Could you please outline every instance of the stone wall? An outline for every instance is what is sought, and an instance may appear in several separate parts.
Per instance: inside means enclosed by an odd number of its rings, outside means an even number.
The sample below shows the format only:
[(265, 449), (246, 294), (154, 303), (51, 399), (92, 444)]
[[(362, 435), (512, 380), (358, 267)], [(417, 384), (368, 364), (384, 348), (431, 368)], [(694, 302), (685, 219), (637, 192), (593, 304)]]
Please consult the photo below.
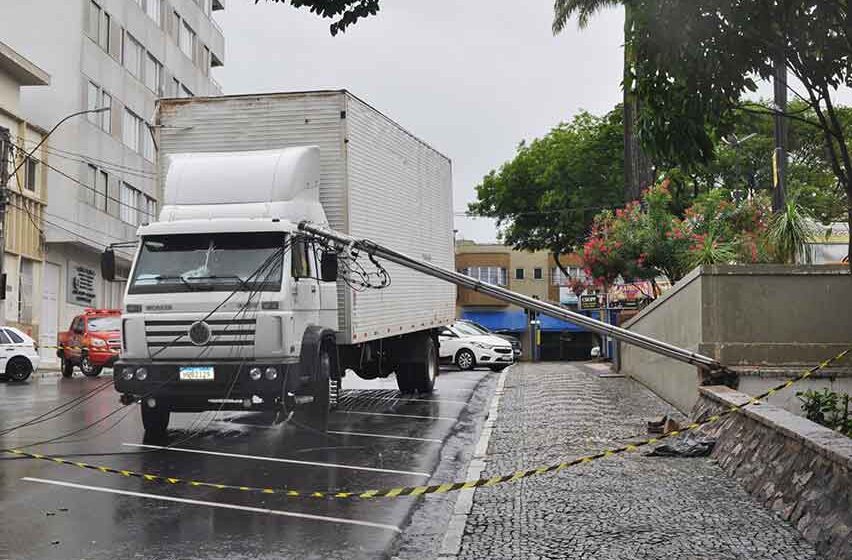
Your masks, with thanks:
[[(756, 404), (730, 415), (720, 422), (706, 426), (703, 431), (718, 438), (713, 456), (727, 473), (739, 481), (752, 496), (793, 525), (828, 560), (852, 559), (852, 439), (769, 404)], [(734, 405), (741, 406), (749, 402), (749, 396), (725, 387), (702, 387), (692, 416), (698, 421)]]

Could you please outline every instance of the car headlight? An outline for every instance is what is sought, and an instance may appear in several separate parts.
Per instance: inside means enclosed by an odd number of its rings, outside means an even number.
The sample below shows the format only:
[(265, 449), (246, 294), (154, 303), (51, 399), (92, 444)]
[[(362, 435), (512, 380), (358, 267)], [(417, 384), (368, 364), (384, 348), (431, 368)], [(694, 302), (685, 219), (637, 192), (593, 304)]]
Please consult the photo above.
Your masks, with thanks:
[(95, 347), (103, 347), (107, 345), (106, 341), (102, 339), (96, 338), (92, 338), (94, 339), (90, 339), (90, 344)]
[(249, 374), (250, 378), (254, 381), (260, 380), (263, 375), (263, 371), (259, 368), (258, 367), (254, 367), (250, 369)]
[(484, 343), (478, 342), (472, 342), (472, 345), (478, 348), (488, 350), (492, 349), (495, 346)]

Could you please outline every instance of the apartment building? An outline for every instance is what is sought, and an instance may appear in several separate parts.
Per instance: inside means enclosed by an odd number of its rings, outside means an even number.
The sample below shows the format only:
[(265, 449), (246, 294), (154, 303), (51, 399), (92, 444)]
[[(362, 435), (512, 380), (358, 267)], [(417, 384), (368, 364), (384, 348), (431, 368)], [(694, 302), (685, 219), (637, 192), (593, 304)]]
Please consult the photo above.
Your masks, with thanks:
[[(98, 267), (100, 252), (109, 244), (133, 240), (137, 226), (154, 218), (158, 212), (156, 130), (153, 126), (156, 98), (220, 95), (222, 90), (210, 73), (224, 62), (224, 34), (213, 18), (216, 11), (226, 8), (223, 0), (4, 0), (0, 20), (0, 39), (6, 38), (52, 76), (51, 86), (21, 93), (21, 111), (29, 120), (48, 130), (67, 116), (80, 111), (103, 109), (68, 119), (51, 135), (47, 176), (48, 204), (43, 216), (45, 256), (41, 294), (45, 303), (52, 301), (56, 316), (43, 316), (39, 336), (43, 344), (52, 344), (58, 331), (85, 307), (120, 307), (124, 284), (103, 281)], [(116, 250), (121, 264), (128, 269), (133, 249), (125, 248)], [(31, 138), (15, 138), (23, 148), (31, 144)]]
[[(534, 298), (576, 309), (578, 300), (569, 287), (570, 278), (584, 278), (578, 255), (562, 256), (562, 263), (567, 266), (568, 277), (557, 266), (552, 254), (545, 251), (532, 252), (518, 251), (501, 244), (480, 244), (463, 240), (456, 243), (456, 268), (459, 272), (489, 283), (498, 285)], [(535, 356), (542, 360), (587, 359), (591, 349), (597, 342), (595, 335), (576, 325), (544, 316), (535, 317), (536, 323), (531, 324), (529, 315), (522, 309), (466, 288), (459, 288), (457, 294), (457, 316), (480, 324), (496, 331), (512, 334), (521, 338), (525, 360)]]
[(44, 165), (49, 159), (48, 142), (26, 159), (26, 153), (16, 147), (20, 139), (35, 146), (45, 137), (47, 131), (25, 119), (20, 108), (21, 88), (42, 87), (50, 84), (49, 75), (10, 46), (0, 41), (0, 185), (5, 185), (7, 203), (4, 224), (3, 271), (6, 276), (5, 291), (5, 298), (0, 307), (0, 322), (18, 327), (34, 337), (38, 337), (41, 307), (40, 302), (42, 267), (44, 256), (44, 245), (41, 235), (44, 225), (42, 221), (47, 193)]

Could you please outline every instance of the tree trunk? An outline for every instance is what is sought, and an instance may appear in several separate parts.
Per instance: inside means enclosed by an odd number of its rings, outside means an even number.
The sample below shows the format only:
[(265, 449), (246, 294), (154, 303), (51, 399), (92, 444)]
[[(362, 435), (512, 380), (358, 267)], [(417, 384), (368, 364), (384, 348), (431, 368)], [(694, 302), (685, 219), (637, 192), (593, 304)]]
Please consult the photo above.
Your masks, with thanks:
[(852, 274), (852, 185), (847, 185), (847, 225), (848, 231), (847, 254), (847, 263), (850, 270), (850, 274)]
[(639, 113), (639, 105), (638, 101), (628, 85), (631, 81), (630, 75), (634, 57), (629, 45), (629, 37), (632, 27), (632, 10), (629, 4), (625, 4), (625, 16), (624, 33), (625, 37), (623, 79), (624, 89), (623, 94), (624, 160), (625, 202), (629, 202), (640, 198), (642, 190), (651, 184), (653, 180), (653, 174), (650, 161), (639, 144), (636, 132), (636, 126)]

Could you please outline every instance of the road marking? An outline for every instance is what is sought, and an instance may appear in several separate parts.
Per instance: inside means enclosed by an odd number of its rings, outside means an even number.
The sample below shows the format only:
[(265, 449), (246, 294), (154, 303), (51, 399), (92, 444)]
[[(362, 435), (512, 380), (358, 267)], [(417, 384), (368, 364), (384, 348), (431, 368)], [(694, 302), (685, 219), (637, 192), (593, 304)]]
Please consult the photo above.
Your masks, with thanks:
[(123, 443), (124, 446), (190, 453), (194, 453), (226, 457), (257, 460), (302, 465), (365, 471), (415, 476), (430, 477), (430, 473), (397, 470), (320, 462), (316, 462), (273, 457), (231, 453), (195, 449), (161, 446), (145, 444)]
[(343, 411), (339, 410), (334, 412), (345, 414), (368, 415), (374, 416), (397, 417), (419, 419), (442, 420), (456, 422), (457, 418), (434, 416), (410, 415), (406, 414), (383, 413), (375, 412), (353, 411)]
[(342, 435), (348, 435), (364, 437), (369, 437), (393, 439), (417, 441), (440, 444), (444, 442), (439, 439), (411, 437), (369, 433), (341, 431), (328, 431), (329, 434)]
[(360, 526), (376, 528), (392, 531), (398, 533), (402, 532), (397, 526), (365, 521), (292, 512), (232, 504), (182, 498), (162, 495), (121, 490), (31, 477), (23, 477), (21, 480), (85, 490), (123, 495), (142, 498), (235, 510), (311, 520)]
[(340, 401), (349, 402), (353, 401), (356, 403), (362, 400), (369, 400), (405, 402), (444, 403), (466, 406), (470, 403), (465, 401), (446, 399), (426, 399), (408, 398), (392, 396), (361, 396), (350, 393), (342, 396)]

